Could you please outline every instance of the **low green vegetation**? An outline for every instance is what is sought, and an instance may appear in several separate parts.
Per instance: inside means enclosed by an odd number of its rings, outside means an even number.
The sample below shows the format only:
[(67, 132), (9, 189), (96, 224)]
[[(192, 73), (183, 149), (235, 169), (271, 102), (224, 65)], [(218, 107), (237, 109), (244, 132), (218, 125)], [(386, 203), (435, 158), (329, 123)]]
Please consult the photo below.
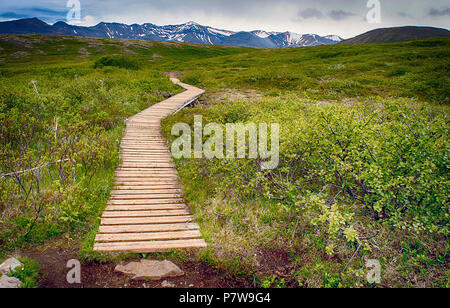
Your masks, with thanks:
[[(340, 286), (370, 286), (365, 279), (365, 262), (369, 259), (379, 260), (383, 265), (383, 282), (391, 286), (404, 286), (404, 281), (397, 275), (406, 275), (407, 282), (412, 276), (423, 286), (445, 286), (447, 282), (447, 262), (449, 226), (449, 212), (448, 201), (450, 180), (448, 170), (448, 116), (429, 106), (411, 100), (375, 98), (344, 105), (335, 103), (313, 103), (299, 97), (289, 95), (277, 98), (265, 98), (255, 102), (240, 100), (224, 104), (218, 103), (183, 111), (165, 121), (166, 133), (170, 137), (170, 128), (177, 122), (193, 123), (193, 115), (202, 114), (204, 123), (216, 122), (224, 126), (231, 120), (244, 123), (263, 123), (268, 121), (281, 124), (280, 163), (277, 169), (269, 171), (261, 170), (261, 159), (187, 160), (178, 161), (178, 165), (188, 199), (207, 239), (212, 243), (212, 260), (224, 266), (251, 272), (261, 266), (279, 266), (278, 259), (267, 264), (266, 254), (275, 254), (277, 258), (288, 255), (284, 270), (280, 274), (286, 283), (299, 286), (326, 287), (328, 274)], [(409, 248), (421, 246), (421, 261), (400, 257), (405, 247)], [(436, 275), (432, 280), (429, 276), (430, 271)]]
[(57, 237), (81, 239), (84, 258), (102, 260), (110, 257), (90, 252), (100, 214), (108, 198), (118, 160), (118, 151), (124, 119), (163, 99), (163, 93), (179, 93), (181, 89), (173, 85), (162, 72), (178, 72), (183, 81), (206, 89), (208, 93), (196, 107), (183, 110), (164, 121), (163, 130), (171, 143), (171, 126), (181, 121), (193, 126), (194, 115), (203, 115), (203, 123), (281, 123), (280, 164), (274, 171), (261, 170), (261, 159), (212, 160), (186, 159), (176, 161), (186, 197), (209, 247), (199, 253), (197, 260), (246, 278), (262, 287), (373, 287), (379, 285), (367, 281), (367, 260), (377, 260), (381, 266), (381, 285), (392, 287), (448, 287), (449, 186), (448, 135), (450, 39), (435, 39), (400, 43), (351, 46), (328, 46), (280, 50), (264, 50), (172, 43), (60, 37), (0, 35), (0, 175), (0, 245), (2, 254)]
[(366, 280), (367, 260), (378, 260), (381, 265), (382, 284), (391, 287), (445, 287), (449, 285), (448, 265), (449, 205), (449, 151), (448, 124), (450, 39), (441, 39), (390, 44), (322, 47), (281, 50), (258, 50), (248, 53), (190, 62), (181, 69), (186, 72), (182, 81), (209, 89), (205, 102), (197, 107), (183, 111), (165, 121), (165, 133), (171, 141), (175, 139), (170, 133), (172, 125), (179, 122), (193, 124), (193, 115), (202, 115), (204, 124), (215, 122), (223, 126), (227, 123), (281, 123), (280, 166), (274, 171), (261, 171), (261, 159), (227, 160), (188, 159), (177, 162), (188, 200), (211, 246), (203, 257), (205, 261), (234, 272), (258, 277), (261, 287), (334, 287), (375, 286)]
[(70, 240), (78, 230), (89, 230), (94, 220), (99, 216), (107, 201), (118, 161), (118, 151), (125, 119), (163, 99), (162, 92), (176, 93), (182, 90), (170, 82), (166, 76), (148, 68), (139, 71), (114, 67), (94, 68), (91, 62), (77, 64), (69, 63), (42, 65), (36, 63), (29, 65), (15, 65), (8, 69), (9, 74), (1, 77), (0, 90), (0, 211), (1, 215), (0, 234), (1, 254), (6, 253), (13, 248), (44, 241), (62, 234)]
[[(9, 277), (14, 277), (20, 280), (22, 284), (18, 288), (34, 288), (38, 287), (38, 283), (40, 267), (36, 262), (29, 258), (21, 257), (16, 258), (24, 265), (19, 267), (14, 270), (15, 271), (10, 271), (8, 274)], [(5, 261), (2, 259), (0, 259), (0, 264)]]
[(135, 59), (123, 56), (105, 56), (96, 61), (94, 65), (94, 68), (115, 67), (129, 69), (136, 70), (140, 68), (139, 62)]
[(21, 288), (34, 288), (38, 287), (38, 283), (40, 267), (36, 262), (31, 259), (27, 258), (19, 257), (18, 260), (24, 265), (12, 272), (10, 276), (17, 278), (22, 282)]
[(424, 41), (346, 46), (339, 45), (279, 50), (257, 50), (236, 55), (191, 61), (178, 69), (186, 71), (185, 82), (215, 90), (230, 89), (253, 89), (262, 91), (265, 95), (276, 96), (281, 92), (292, 91), (305, 98), (315, 100), (339, 100), (353, 98), (363, 98), (367, 96), (398, 97), (412, 98), (441, 105), (449, 105), (450, 81), (449, 72), (450, 58), (450, 39), (433, 39)]

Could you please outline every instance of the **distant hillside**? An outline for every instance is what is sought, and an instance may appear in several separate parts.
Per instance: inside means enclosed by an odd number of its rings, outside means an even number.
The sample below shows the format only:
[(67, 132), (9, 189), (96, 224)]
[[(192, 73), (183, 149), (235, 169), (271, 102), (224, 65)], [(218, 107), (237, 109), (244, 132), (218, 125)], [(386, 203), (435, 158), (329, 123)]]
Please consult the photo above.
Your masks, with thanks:
[(278, 48), (301, 47), (324, 45), (335, 45), (343, 39), (336, 35), (321, 36), (314, 34), (300, 34), (289, 32), (268, 32), (260, 30), (249, 32), (237, 32), (219, 29), (201, 25), (194, 22), (190, 22), (179, 25), (172, 25), (160, 26), (149, 23), (140, 25), (136, 24), (130, 25), (118, 23), (106, 23), (102, 22), (95, 26), (90, 27), (74, 26), (61, 21), (54, 24), (50, 25), (36, 18), (4, 22), (0, 22), (0, 34), (46, 34), (90, 37), (107, 38), (134, 39), (156, 41), (168, 41), (192, 43), (211, 45), (221, 45), (264, 48)]
[(430, 27), (422, 27), (408, 26), (404, 27), (384, 28), (373, 30), (350, 39), (345, 40), (339, 43), (342, 44), (352, 45), (356, 44), (379, 43), (388, 42), (398, 42), (417, 39), (423, 39), (439, 37), (446, 37), (450, 36), (450, 31), (445, 29)]

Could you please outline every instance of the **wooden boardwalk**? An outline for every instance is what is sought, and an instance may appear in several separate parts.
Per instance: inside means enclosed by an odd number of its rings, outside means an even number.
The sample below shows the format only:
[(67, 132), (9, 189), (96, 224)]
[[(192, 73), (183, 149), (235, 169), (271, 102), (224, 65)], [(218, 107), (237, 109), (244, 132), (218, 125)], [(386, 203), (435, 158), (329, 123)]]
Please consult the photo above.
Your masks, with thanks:
[(115, 187), (112, 191), (108, 205), (103, 214), (100, 227), (94, 243), (94, 250), (108, 252), (129, 252), (142, 253), (161, 252), (173, 249), (196, 248), (206, 247), (206, 243), (202, 238), (199, 227), (194, 221), (188, 208), (184, 203), (183, 192), (178, 180), (177, 173), (166, 141), (161, 132), (161, 120), (196, 100), (205, 91), (183, 83), (172, 77), (171, 81), (183, 87), (186, 91), (157, 104), (132, 117), (127, 120), (126, 130), (121, 143), (121, 166), (116, 170)]

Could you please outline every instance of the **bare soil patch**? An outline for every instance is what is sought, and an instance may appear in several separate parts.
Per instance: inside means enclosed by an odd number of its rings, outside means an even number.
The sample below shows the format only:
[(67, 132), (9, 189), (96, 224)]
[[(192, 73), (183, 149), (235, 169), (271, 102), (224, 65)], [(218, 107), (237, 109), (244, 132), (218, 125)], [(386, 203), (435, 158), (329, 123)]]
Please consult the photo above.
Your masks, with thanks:
[[(132, 280), (133, 276), (114, 272), (117, 262), (107, 262), (103, 263), (97, 262), (83, 263), (81, 271), (81, 284), (68, 284), (66, 278), (67, 274), (70, 269), (66, 267), (68, 261), (72, 259), (77, 259), (79, 254), (78, 249), (58, 247), (58, 248), (51, 247), (49, 248), (34, 248), (20, 254), (22, 255), (31, 258), (37, 262), (41, 267), (41, 271), (39, 285), (40, 288), (161, 288), (169, 284), (177, 288), (247, 288), (253, 286), (243, 278), (232, 277), (225, 272), (208, 265), (203, 264), (195, 261), (173, 261), (185, 272), (184, 276), (175, 278), (165, 279), (158, 281), (138, 281)], [(130, 259), (123, 262), (139, 261), (137, 259)]]

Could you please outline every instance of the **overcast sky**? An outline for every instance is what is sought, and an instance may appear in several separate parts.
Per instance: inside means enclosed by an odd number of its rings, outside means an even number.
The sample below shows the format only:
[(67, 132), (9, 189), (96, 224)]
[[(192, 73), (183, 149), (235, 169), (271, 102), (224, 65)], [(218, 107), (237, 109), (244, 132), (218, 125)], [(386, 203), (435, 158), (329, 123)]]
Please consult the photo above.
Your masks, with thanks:
[[(370, 23), (365, 19), (370, 9), (366, 7), (369, 0), (183, 0), (79, 0), (81, 4), (82, 25), (92, 26), (102, 21), (109, 22), (118, 22), (130, 24), (137, 23), (152, 23), (160, 25), (183, 23), (189, 21), (195, 21), (201, 24), (223, 29), (239, 31), (259, 30), (276, 31), (290, 31), (300, 33), (313, 33), (321, 35), (336, 34), (345, 38), (349, 38), (375, 28), (408, 25), (434, 26), (450, 29), (450, 0), (370, 0), (381, 3), (381, 23)], [(53, 23), (60, 20), (66, 21), (68, 0), (2, 0), (0, 4), (0, 21), (22, 18), (37, 17), (49, 23)]]

